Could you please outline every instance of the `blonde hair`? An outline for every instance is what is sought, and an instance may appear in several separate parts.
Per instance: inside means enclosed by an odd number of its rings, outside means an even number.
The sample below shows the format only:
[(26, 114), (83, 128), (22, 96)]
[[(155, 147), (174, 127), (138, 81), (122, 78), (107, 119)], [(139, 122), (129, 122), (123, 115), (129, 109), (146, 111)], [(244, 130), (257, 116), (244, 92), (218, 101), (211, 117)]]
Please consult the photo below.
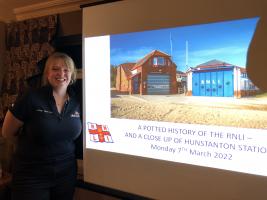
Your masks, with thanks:
[(49, 56), (46, 62), (45, 67), (43, 72), (43, 76), (42, 80), (43, 84), (41, 85), (48, 85), (49, 83), (47, 77), (47, 72), (52, 62), (58, 59), (59, 59), (63, 60), (66, 65), (66, 67), (70, 70), (71, 74), (71, 78), (70, 85), (74, 83), (76, 80), (77, 73), (76, 68), (74, 62), (71, 57), (64, 53), (58, 52), (54, 52), (53, 54)]

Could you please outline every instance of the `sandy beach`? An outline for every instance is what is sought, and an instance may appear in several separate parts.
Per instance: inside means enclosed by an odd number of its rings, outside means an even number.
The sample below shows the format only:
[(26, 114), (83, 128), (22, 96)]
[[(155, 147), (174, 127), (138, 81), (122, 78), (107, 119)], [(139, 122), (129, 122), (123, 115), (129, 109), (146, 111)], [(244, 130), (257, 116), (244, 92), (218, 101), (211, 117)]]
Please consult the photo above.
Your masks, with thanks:
[(118, 118), (135, 119), (146, 120), (161, 121), (193, 124), (216, 125), (230, 126), (244, 128), (252, 128), (267, 129), (267, 98), (239, 98), (241, 99), (222, 97), (196, 97), (180, 95), (112, 95), (112, 101), (111, 105), (112, 115), (113, 118)]

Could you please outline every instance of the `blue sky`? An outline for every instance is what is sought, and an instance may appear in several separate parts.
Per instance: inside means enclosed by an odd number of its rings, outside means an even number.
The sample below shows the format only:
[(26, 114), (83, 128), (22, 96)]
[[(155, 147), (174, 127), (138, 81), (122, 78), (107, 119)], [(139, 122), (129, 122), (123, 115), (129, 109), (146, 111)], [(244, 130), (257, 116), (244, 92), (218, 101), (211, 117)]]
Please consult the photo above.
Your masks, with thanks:
[(118, 65), (127, 62), (136, 62), (141, 59), (147, 54), (156, 49), (164, 52), (172, 56), (172, 60), (177, 64), (177, 70), (186, 71), (186, 40), (188, 44), (188, 66), (193, 67), (211, 60), (216, 59), (242, 67), (245, 67), (246, 63), (246, 56), (249, 44), (253, 36), (258, 18), (253, 18), (249, 19), (246, 19), (214, 23), (188, 26), (140, 32), (112, 35), (110, 36), (111, 52), (111, 65)]

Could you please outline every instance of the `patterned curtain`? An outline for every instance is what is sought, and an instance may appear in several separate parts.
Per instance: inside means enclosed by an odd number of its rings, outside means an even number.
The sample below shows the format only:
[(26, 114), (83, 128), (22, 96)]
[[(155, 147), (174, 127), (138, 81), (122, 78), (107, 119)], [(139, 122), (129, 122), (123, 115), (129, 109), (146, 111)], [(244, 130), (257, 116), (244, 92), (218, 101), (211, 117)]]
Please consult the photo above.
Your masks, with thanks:
[(40, 70), (37, 66), (38, 62), (50, 55), (55, 50), (51, 43), (54, 38), (56, 34), (57, 26), (57, 15), (52, 15), (50, 16), (43, 17), (17, 22), (11, 23), (6, 25), (6, 52), (4, 64), (8, 67), (5, 75), (3, 79), (0, 97), (1, 98), (0, 105), (0, 120), (2, 121), (5, 114), (7, 110), (14, 102), (18, 95), (20, 95), (24, 93), (27, 87), (26, 80), (39, 74), (40, 74)]

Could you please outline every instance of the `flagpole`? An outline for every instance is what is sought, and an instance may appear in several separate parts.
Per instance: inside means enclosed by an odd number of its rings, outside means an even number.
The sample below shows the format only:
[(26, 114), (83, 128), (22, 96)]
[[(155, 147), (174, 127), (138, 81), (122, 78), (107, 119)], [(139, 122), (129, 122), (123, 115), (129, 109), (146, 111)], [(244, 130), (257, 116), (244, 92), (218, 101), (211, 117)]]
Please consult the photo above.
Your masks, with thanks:
[(188, 42), (186, 39), (186, 47), (185, 52), (186, 50), (185, 55), (185, 63), (187, 70), (188, 68)]
[(171, 55), (170, 55), (172, 59), (173, 50), (172, 43), (171, 31), (170, 34), (170, 45)]

